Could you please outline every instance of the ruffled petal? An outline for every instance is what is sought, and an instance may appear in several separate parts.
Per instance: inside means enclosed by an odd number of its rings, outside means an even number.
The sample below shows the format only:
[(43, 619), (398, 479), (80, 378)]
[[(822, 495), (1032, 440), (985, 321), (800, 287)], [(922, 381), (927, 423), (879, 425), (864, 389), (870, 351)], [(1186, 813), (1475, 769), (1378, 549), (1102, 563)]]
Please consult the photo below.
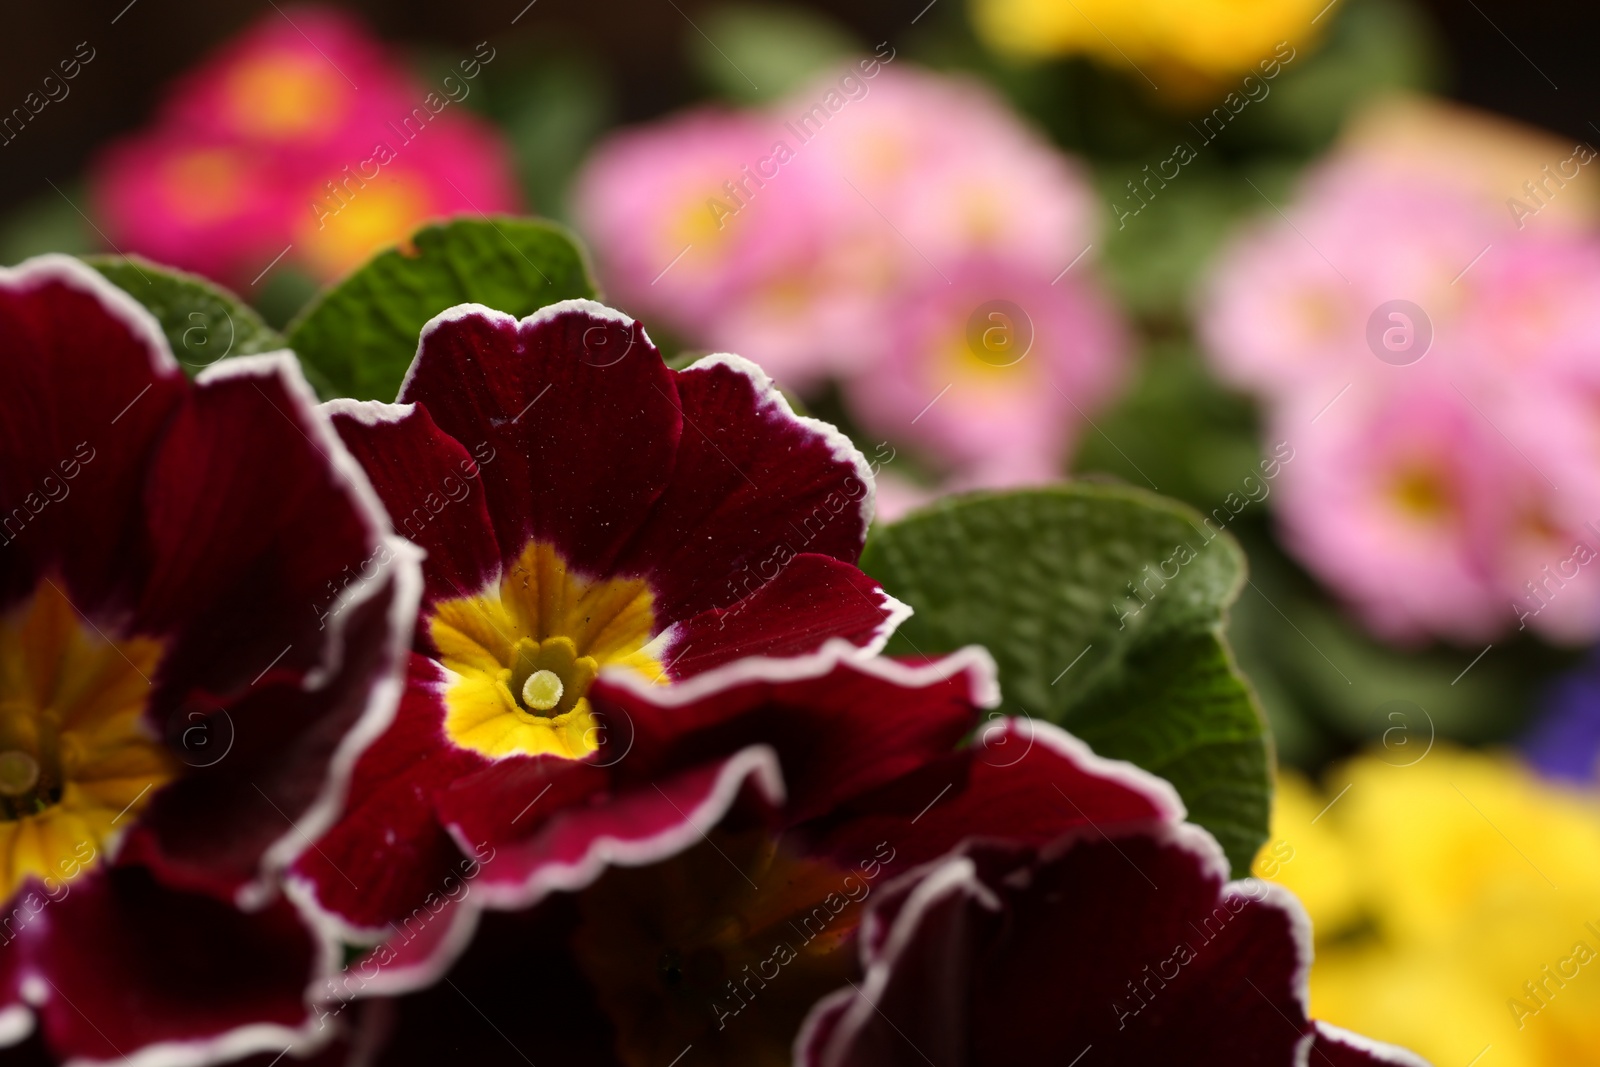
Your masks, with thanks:
[(388, 566), (383, 539), (391, 527), (368, 481), (316, 407), (314, 397), (291, 356), (275, 355), (228, 359), (201, 374), (190, 404), (178, 413), (151, 462), (143, 502), (153, 564), (135, 624), (138, 631), (172, 637), (155, 703), (162, 712), (198, 691), (216, 700), (238, 694), (270, 668), (269, 678), (295, 677), (326, 668), (338, 645), (332, 617), (341, 599)]
[(602, 758), (616, 759), (631, 741), (627, 757), (616, 762), (617, 783), (644, 786), (659, 772), (697, 757), (710, 746), (768, 744), (779, 753), (787, 790), (785, 820), (801, 823), (844, 807), (946, 754), (978, 724), (978, 708), (998, 701), (993, 662), (982, 649), (972, 648), (927, 663), (911, 664), (885, 658), (861, 659), (853, 646), (839, 639), (807, 658), (741, 660), (668, 688), (619, 674), (600, 679), (593, 703), (609, 728)]
[(1319, 1020), (1315, 1022), (1315, 1037), (1307, 1064), (1318, 1064), (1324, 1067), (1429, 1067), (1428, 1062), (1406, 1049), (1367, 1038)]
[(422, 406), (336, 400), (323, 405), (346, 446), (361, 465), (390, 516), (397, 533), (423, 548), (427, 554), (424, 564), (424, 610), (435, 601), (473, 595), (501, 576), (501, 560), (482, 485), (479, 463), (459, 441), (440, 430)]
[(858, 558), (872, 514), (872, 479), (864, 459), (841, 433), (824, 423), (794, 415), (784, 397), (758, 367), (736, 356), (712, 356), (675, 375), (684, 428), (670, 484), (619, 561), (618, 570), (650, 576), (665, 618), (678, 621), (717, 605), (725, 607), (801, 553), (815, 553), (852, 563)]
[[(535, 823), (535, 831), (522, 839), (496, 845), (495, 859), (484, 866), (478, 887), (484, 903), (499, 908), (526, 907), (555, 890), (575, 890), (588, 885), (610, 864), (637, 866), (664, 860), (700, 840), (703, 828), (713, 827), (748, 788), (769, 807), (781, 804), (785, 793), (776, 755), (766, 746), (753, 746), (720, 758), (711, 758), (653, 779), (647, 787), (594, 793), (586, 803), (561, 805)], [(441, 808), (459, 835), (470, 835), (486, 810), (467, 799), (481, 801), (481, 793), (462, 793)], [(525, 821), (532, 822), (539, 805), (537, 795), (529, 795)], [(502, 808), (493, 819), (497, 822), (509, 813)]]
[(53, 571), (63, 576), (74, 601), (87, 611), (125, 611), (136, 598), (147, 551), (139, 514), (146, 464), (160, 433), (189, 388), (154, 319), (131, 298), (81, 262), (66, 256), (44, 256), (0, 272), (0, 352), (4, 353), (5, 388), (0, 390), (0, 471), (0, 605), (30, 593), (40, 574)]
[(1170, 784), (1127, 763), (1100, 758), (1078, 739), (1048, 723), (994, 716), (981, 728), (971, 747), (925, 763), (882, 789), (836, 808), (815, 826), (816, 849), (845, 859), (869, 851), (879, 841), (891, 841), (895, 850), (894, 869), (899, 870), (940, 857), (969, 838), (1000, 839), (1039, 847), (1068, 833), (1086, 830), (1107, 831), (1151, 821), (1175, 822), (1184, 818), (1183, 804)]
[(413, 652), (407, 669), (406, 686), (394, 723), (358, 760), (340, 820), (297, 859), (291, 874), (300, 896), (325, 914), (350, 940), (367, 940), (393, 922), (402, 923), (429, 904), (429, 896), (445, 897), (465, 858), (437, 818), (435, 798), (453, 782), (483, 769), (486, 759), (449, 743), (443, 735), (442, 668), (427, 658)]
[(57, 902), (46, 902), (5, 948), (10, 974), (4, 975), (6, 1004), (33, 1012), (45, 1043), (60, 1060), (118, 1061), (138, 1051), (151, 1062), (195, 1064), (222, 1061), (317, 1040), (317, 1024), (305, 993), (323, 962), (323, 950), (290, 905), (282, 900), (264, 910), (247, 914), (213, 898), (173, 892), (137, 867), (78, 877), (60, 888)]
[[(288, 355), (232, 359), (202, 374), (189, 404), (178, 411), (150, 462), (143, 504), (152, 562), (133, 630), (157, 635), (165, 647), (145, 714), (153, 732), (166, 738), (188, 770), (180, 780), (153, 796), (149, 811), (128, 837), (127, 852), (187, 889), (258, 901), (271, 891), (263, 866), (275, 870), (288, 862), (331, 822), (356, 756), (390, 721), (399, 692), (396, 669), (413, 626), (420, 582), (415, 548), (388, 536), (388, 521), (366, 478), (321, 414), (295, 363)], [(213, 745), (203, 752), (185, 751), (186, 723), (203, 720)]]
[(619, 548), (633, 535), (670, 481), (682, 428), (676, 384), (642, 328), (627, 317), (589, 300), (556, 303), (521, 321), (478, 305), (462, 305), (441, 314), (424, 327), (418, 353), (399, 395), (400, 402), (424, 405), (440, 429), (460, 442), (480, 465), (488, 506), (504, 563), (514, 562), (532, 537), (555, 547), (571, 568), (589, 576), (609, 574)]
[(822, 555), (808, 553), (797, 556), (730, 607), (708, 609), (678, 625), (662, 657), (672, 677), (684, 678), (747, 656), (790, 657), (813, 653), (828, 640), (841, 637), (870, 655), (879, 651), (902, 620), (910, 615), (910, 608), (887, 594), (877, 583), (850, 564)]
[[(170, 721), (184, 723), (184, 708), (204, 709), (207, 747), (183, 750), (184, 731), (167, 730), (187, 765), (183, 775), (154, 795), (142, 818), (129, 832), (118, 860), (148, 864), (172, 885), (229, 898), (253, 907), (275, 890), (270, 876), (288, 865), (333, 822), (344, 799), (347, 781), (360, 754), (389, 723), (402, 690), (398, 675), (420, 584), (413, 560), (371, 584), (365, 597), (342, 612), (337, 670), (325, 684), (309, 689), (292, 678), (275, 682), (268, 677), (229, 704), (185, 703)], [(415, 550), (395, 541), (396, 557)]]
[(861, 942), (865, 977), (856, 989), (842, 990), (819, 1005), (796, 1044), (807, 1067), (926, 1063), (1068, 1063), (1095, 1047), (1115, 1051), (1117, 1062), (1126, 1064), (1281, 1065), (1300, 1063), (1313, 1034), (1306, 1013), (1305, 975), (1310, 961), (1309, 925), (1293, 898), (1262, 882), (1226, 883), (1226, 860), (1211, 837), (1193, 826), (1154, 824), (1144, 830), (1106, 837), (1088, 828), (1043, 850), (979, 845), (908, 875), (877, 902)]
[[(380, 983), (385, 991), (402, 991), (434, 979), (463, 945), (478, 908), (524, 908), (556, 891), (582, 889), (613, 864), (639, 866), (667, 858), (700, 841), (743, 797), (784, 824), (808, 820), (943, 753), (974, 727), (978, 706), (998, 700), (991, 659), (976, 649), (922, 666), (859, 658), (854, 647), (840, 640), (807, 659), (741, 661), (677, 686), (654, 686), (625, 672), (601, 678), (591, 693), (600, 721), (601, 747), (585, 762), (545, 757), (514, 757), (482, 764), (440, 788), (430, 784), (435, 812), (473, 868), (448, 924), (385, 946), (396, 958)], [(325, 902), (343, 893), (347, 913), (363, 906), (308, 854), (297, 871)], [(401, 851), (374, 840), (389, 829), (363, 820), (364, 826), (350, 828), (352, 847), (365, 843), (374, 861), (396, 862)], [(400, 766), (423, 755), (385, 742), (375, 746), (366, 763), (384, 754)], [(379, 926), (377, 913), (361, 913), (368, 926)], [(374, 819), (396, 818), (378, 804)], [(437, 724), (440, 714), (435, 708), (425, 720)]]
[(673, 686), (657, 686), (624, 671), (601, 677), (590, 695), (603, 732), (600, 749), (585, 764), (539, 758), (504, 761), (453, 787), (439, 810), (461, 841), (491, 844), (499, 853), (482, 878), (493, 900), (523, 905), (554, 889), (573, 890), (587, 885), (608, 863), (643, 864), (664, 858), (691, 844), (725, 815), (748, 780), (769, 806), (782, 807), (781, 821), (795, 825), (822, 815), (947, 752), (977, 723), (977, 707), (996, 699), (991, 659), (976, 649), (920, 666), (857, 658), (855, 647), (838, 640), (811, 657), (783, 660), (745, 659)]

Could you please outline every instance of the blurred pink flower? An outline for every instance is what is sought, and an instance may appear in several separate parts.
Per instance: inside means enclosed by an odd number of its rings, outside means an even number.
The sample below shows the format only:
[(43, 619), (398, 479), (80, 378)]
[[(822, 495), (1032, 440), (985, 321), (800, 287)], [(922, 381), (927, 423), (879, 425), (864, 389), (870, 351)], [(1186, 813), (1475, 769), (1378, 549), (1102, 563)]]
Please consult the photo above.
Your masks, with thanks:
[[(857, 209), (848, 221), (876, 238), (913, 278), (932, 273), (927, 260), (941, 267), (980, 254), (1036, 269), (1050, 280), (1093, 241), (1098, 228), (1097, 208), (1083, 170), (1023, 123), (996, 92), (976, 79), (937, 74), (903, 66), (888, 67), (865, 85), (869, 94), (845, 107), (805, 147), (795, 169), (815, 172), (818, 180)], [(825, 94), (830, 81), (823, 79), (777, 106), (779, 116), (801, 115)]]
[(109, 241), (117, 248), (243, 287), (280, 254), (320, 279), (337, 276), (381, 247), (403, 239), (425, 220), (461, 211), (490, 212), (518, 209), (519, 202), (507, 148), (490, 126), (461, 109), (493, 51), (483, 44), (435, 86), (418, 82), (351, 18), (322, 8), (294, 8), (264, 18), (173, 84), (152, 126), (110, 146), (93, 167), (94, 193)]
[(1199, 326), (1216, 368), (1226, 381), (1269, 398), (1289, 397), (1334, 380), (1345, 381), (1383, 369), (1365, 342), (1368, 318), (1376, 307), (1393, 299), (1408, 299), (1427, 310), (1439, 341), (1455, 324), (1468, 291), (1450, 284), (1460, 271), (1502, 234), (1504, 214), (1460, 192), (1411, 174), (1376, 172), (1359, 164), (1335, 163), (1312, 173), (1283, 219), (1272, 213), (1245, 232), (1219, 260), (1200, 299)]
[[(1057, 476), (1083, 414), (1102, 406), (1123, 376), (1124, 332), (1116, 311), (1093, 280), (1094, 211), (1089, 186), (1079, 168), (1021, 122), (997, 95), (977, 81), (912, 69), (887, 61), (866, 60), (812, 84), (767, 110), (742, 112), (700, 111), (618, 135), (599, 149), (578, 180), (577, 217), (593, 243), (601, 275), (619, 303), (665, 320), (693, 347), (735, 351), (754, 359), (787, 387), (807, 392), (834, 378), (866, 429), (915, 447), (941, 474), (992, 485)], [(966, 347), (967, 321), (985, 303), (1001, 299), (1026, 309), (1039, 338), (1028, 358), (1010, 367), (987, 366)], [(921, 418), (919, 413), (948, 384), (950, 393)]]
[(892, 338), (883, 358), (846, 380), (850, 409), (869, 432), (911, 445), (966, 482), (990, 485), (1021, 484), (1046, 480), (1058, 473), (1086, 412), (1098, 409), (1122, 382), (1125, 340), (1121, 323), (1106, 299), (1092, 285), (1070, 276), (1053, 286), (1047, 277), (1012, 264), (979, 258), (950, 268), (948, 284), (936, 278), (905, 294), (887, 313)]
[(1366, 382), (1338, 400), (1339, 419), (1328, 414), (1312, 423), (1320, 399), (1312, 397), (1277, 408), (1271, 439), (1292, 442), (1295, 461), (1285, 466), (1276, 496), (1285, 542), (1316, 574), (1350, 600), (1374, 631), (1390, 639), (1415, 640), (1434, 633), (1460, 640), (1478, 640), (1503, 630), (1510, 616), (1486, 557), (1498, 540), (1505, 490), (1522, 482), (1494, 432), (1460, 395), (1435, 383), (1393, 391)]
[[(1295, 201), (1225, 250), (1201, 303), (1201, 333), (1218, 372), (1266, 402), (1274, 439), (1292, 442), (1298, 456), (1285, 470), (1277, 504), (1288, 548), (1352, 605), (1374, 631), (1392, 639), (1479, 641), (1522, 627), (1566, 643), (1600, 636), (1600, 573), (1574, 557), (1600, 558), (1600, 322), (1600, 237), (1575, 227), (1517, 228), (1504, 208), (1470, 187), (1375, 154), (1337, 158), (1309, 175)], [(1385, 349), (1384, 332), (1393, 327), (1429, 346), (1413, 355)]]
[[(772, 173), (779, 165), (772, 152), (777, 132), (757, 115), (707, 108), (617, 134), (598, 149), (577, 184), (575, 208), (599, 259), (608, 292), (620, 303), (647, 310), (674, 329), (697, 339), (723, 334), (723, 310), (763, 287), (793, 276), (798, 285), (811, 260), (820, 255), (832, 226), (818, 224), (829, 205), (801, 178), (780, 168), (775, 178), (763, 179), (757, 169)], [(764, 187), (769, 183), (781, 186), (770, 193)]]
[(221, 281), (235, 283), (252, 263), (258, 271), (287, 244), (291, 223), (305, 207), (287, 202), (281, 190), (294, 185), (273, 160), (237, 142), (203, 139), (186, 132), (158, 129), (116, 142), (96, 161), (95, 198), (111, 246)]

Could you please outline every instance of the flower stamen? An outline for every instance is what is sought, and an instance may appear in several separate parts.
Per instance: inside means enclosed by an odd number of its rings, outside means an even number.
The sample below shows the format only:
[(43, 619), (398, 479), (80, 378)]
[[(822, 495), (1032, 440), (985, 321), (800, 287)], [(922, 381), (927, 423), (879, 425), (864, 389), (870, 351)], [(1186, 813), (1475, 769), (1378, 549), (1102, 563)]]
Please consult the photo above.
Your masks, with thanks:
[(564, 688), (561, 678), (552, 670), (542, 669), (529, 675), (523, 684), (521, 692), (523, 703), (530, 711), (547, 712), (556, 707), (563, 694)]
[(28, 753), (18, 750), (10, 750), (0, 754), (0, 795), (12, 798), (23, 797), (32, 791), (39, 782), (40, 770), (38, 762)]

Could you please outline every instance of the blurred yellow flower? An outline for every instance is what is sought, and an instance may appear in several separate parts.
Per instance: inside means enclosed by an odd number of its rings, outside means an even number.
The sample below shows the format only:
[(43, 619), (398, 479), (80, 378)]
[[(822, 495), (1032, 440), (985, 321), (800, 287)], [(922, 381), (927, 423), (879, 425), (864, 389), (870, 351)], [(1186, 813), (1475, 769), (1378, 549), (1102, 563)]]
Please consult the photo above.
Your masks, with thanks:
[(1138, 67), (1160, 87), (1163, 75), (1180, 83), (1213, 82), (1255, 69), (1263, 61), (1272, 60), (1280, 41), (1294, 47), (1311, 43), (1323, 24), (1319, 17), (1328, 0), (1034, 0), (974, 0), (974, 20), (981, 37), (997, 51), (1035, 57), (1084, 53), (1112, 65)]
[(1379, 751), (1333, 769), (1321, 794), (1290, 772), (1282, 775), (1270, 841), (1257, 859), (1255, 873), (1295, 890), (1313, 917), (1318, 956), (1311, 973), (1311, 1011), (1330, 1022), (1412, 1048), (1437, 1064), (1483, 1063), (1483, 1067), (1600, 1067), (1600, 796), (1544, 782), (1514, 757), (1460, 751), (1440, 745), (1414, 765), (1397, 765)]

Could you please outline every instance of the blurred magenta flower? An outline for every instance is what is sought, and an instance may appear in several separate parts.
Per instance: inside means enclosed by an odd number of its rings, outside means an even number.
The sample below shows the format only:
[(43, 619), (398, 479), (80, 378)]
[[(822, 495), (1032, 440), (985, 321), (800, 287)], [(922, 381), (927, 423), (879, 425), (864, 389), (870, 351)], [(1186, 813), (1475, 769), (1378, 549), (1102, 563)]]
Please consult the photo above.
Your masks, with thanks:
[(495, 50), (482, 43), (436, 84), (421, 84), (357, 23), (341, 13), (319, 8), (293, 8), (268, 16), (173, 84), (152, 125), (110, 146), (94, 166), (95, 197), (108, 239), (115, 247), (243, 287), (280, 255), (318, 278), (335, 277), (386, 244), (402, 240), (429, 218), (453, 213), (511, 211), (520, 206), (507, 149), (496, 131), (461, 108)]
[[(1600, 582), (1586, 568), (1600, 553), (1600, 483), (1593, 457), (1600, 454), (1600, 333), (1591, 310), (1600, 303), (1600, 235), (1572, 211), (1530, 222), (1481, 174), (1442, 164), (1404, 136), (1407, 124), (1391, 122), (1379, 142), (1353, 143), (1308, 175), (1282, 218), (1272, 213), (1224, 252), (1203, 294), (1199, 315), (1202, 336), (1218, 374), (1264, 401), (1274, 440), (1289, 442), (1298, 453), (1281, 486), (1280, 513), (1289, 549), (1350, 602), (1372, 629), (1387, 638), (1476, 641), (1530, 626), (1552, 640), (1583, 643), (1600, 635)], [(1485, 168), (1506, 169), (1506, 135), (1419, 108), (1409, 122), (1434, 120), (1484, 148)], [(1530, 179), (1542, 175), (1537, 162), (1523, 162)]]
[[(908, 68), (883, 50), (763, 111), (701, 110), (617, 135), (599, 149), (577, 182), (576, 212), (614, 299), (663, 321), (693, 347), (747, 352), (784, 385), (807, 393), (837, 379), (852, 411), (868, 431), (914, 447), (941, 476), (981, 485), (1033, 481), (1057, 475), (1083, 416), (1104, 404), (1122, 377), (1125, 336), (1119, 316), (1094, 280), (1090, 257), (1097, 234), (1090, 189), (1080, 169), (1022, 123), (997, 96), (977, 82)], [(988, 315), (1001, 302), (1009, 306), (1003, 320)]]

